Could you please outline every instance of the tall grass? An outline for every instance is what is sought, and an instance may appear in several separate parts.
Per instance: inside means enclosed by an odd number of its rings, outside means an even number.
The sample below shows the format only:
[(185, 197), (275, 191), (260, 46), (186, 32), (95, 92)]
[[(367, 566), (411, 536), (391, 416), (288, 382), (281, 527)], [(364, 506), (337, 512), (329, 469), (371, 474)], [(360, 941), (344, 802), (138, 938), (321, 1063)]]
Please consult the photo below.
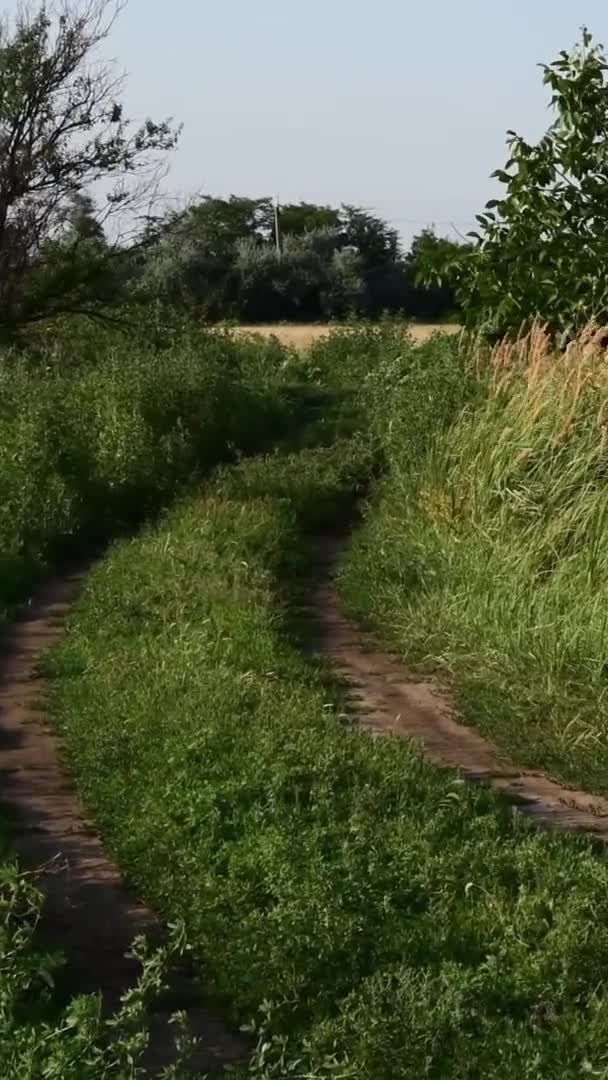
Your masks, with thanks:
[[(602, 792), (608, 791), (608, 444), (608, 375), (603, 353), (593, 346), (590, 332), (558, 356), (539, 327), (527, 339), (499, 346), (489, 358), (462, 346), (454, 371), (467, 371), (468, 391), (454, 408), (441, 357), (429, 351), (428, 403), (408, 372), (404, 381), (397, 365), (389, 366), (388, 384), (373, 374), (374, 413), (390, 466), (342, 574), (341, 587), (347, 603), (423, 670), (440, 670), (453, 680), (465, 717), (525, 763), (544, 766), (568, 780)], [(414, 412), (426, 409), (428, 425), (419, 429)], [(399, 386), (412, 398), (406, 404)]]

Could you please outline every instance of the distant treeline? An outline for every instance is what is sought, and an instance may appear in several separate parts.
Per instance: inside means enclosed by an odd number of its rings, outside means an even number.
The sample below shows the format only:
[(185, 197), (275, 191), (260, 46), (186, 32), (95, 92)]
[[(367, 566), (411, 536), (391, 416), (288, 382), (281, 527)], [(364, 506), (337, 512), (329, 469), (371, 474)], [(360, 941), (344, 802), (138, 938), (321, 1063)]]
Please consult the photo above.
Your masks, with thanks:
[(449, 317), (457, 307), (450, 285), (421, 285), (417, 279), (417, 260), (421, 249), (448, 243), (426, 230), (416, 238), (409, 253), (403, 253), (397, 231), (380, 218), (359, 207), (343, 205), (339, 208), (302, 202), (279, 207), (276, 220), (272, 200), (231, 196), (227, 198), (205, 196), (182, 211), (151, 219), (140, 250), (135, 288), (141, 299), (149, 298), (198, 312), (209, 320), (236, 319), (245, 323), (339, 319), (352, 315), (374, 318), (386, 312), (428, 321)]

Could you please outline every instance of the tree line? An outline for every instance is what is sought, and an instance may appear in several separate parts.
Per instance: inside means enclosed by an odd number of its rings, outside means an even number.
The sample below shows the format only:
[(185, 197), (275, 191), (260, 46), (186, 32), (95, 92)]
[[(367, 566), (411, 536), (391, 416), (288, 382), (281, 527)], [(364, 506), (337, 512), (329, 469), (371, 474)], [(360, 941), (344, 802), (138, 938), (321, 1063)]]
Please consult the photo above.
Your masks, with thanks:
[(181, 210), (160, 211), (152, 197), (157, 185), (159, 163), (177, 144), (180, 129), (169, 120), (147, 121), (138, 128), (129, 122), (120, 99), (121, 87), (110, 67), (98, 61), (98, 48), (111, 30), (115, 11), (105, 0), (83, 0), (54, 17), (44, 4), (37, 12), (24, 8), (14, 19), (0, 24), (0, 335), (8, 341), (32, 325), (70, 313), (111, 321), (125, 305), (151, 303), (171, 306), (208, 320), (235, 319), (245, 322), (344, 318), (350, 314), (374, 318), (387, 311), (429, 320), (447, 315), (455, 304), (451, 285), (416, 281), (415, 250), (404, 256), (397, 232), (384, 221), (360, 207), (290, 204), (279, 208), (280, 246), (274, 242), (274, 206), (269, 198), (200, 196)]
[[(253, 199), (232, 195), (227, 198), (205, 196), (193, 202), (186, 210), (148, 221), (137, 286), (142, 298), (152, 298), (200, 313), (210, 320), (233, 318), (247, 323), (339, 319), (354, 315), (375, 319), (387, 311), (429, 321), (445, 317), (455, 308), (453, 289), (445, 284), (422, 285), (416, 281), (416, 242), (408, 255), (403, 255), (397, 231), (377, 216), (358, 206), (335, 207), (301, 202), (278, 207), (275, 231), (275, 209), (270, 198)], [(423, 241), (432, 242), (432, 233), (426, 232)]]

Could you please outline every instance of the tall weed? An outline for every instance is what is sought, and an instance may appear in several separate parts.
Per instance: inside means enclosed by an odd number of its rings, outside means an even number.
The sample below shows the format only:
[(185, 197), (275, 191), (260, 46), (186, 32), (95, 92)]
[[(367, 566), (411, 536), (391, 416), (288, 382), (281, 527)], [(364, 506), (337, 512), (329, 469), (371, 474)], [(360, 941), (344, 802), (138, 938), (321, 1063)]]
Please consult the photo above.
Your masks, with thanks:
[(281, 357), (262, 343), (237, 342), (225, 334), (183, 335), (174, 345), (159, 349), (104, 342), (97, 361), (70, 365), (40, 364), (9, 355), (0, 361), (0, 616), (23, 592), (34, 571), (68, 546), (99, 541), (140, 523), (170, 500), (186, 482), (194, 482), (218, 463), (270, 444), (287, 434), (296, 420), (293, 402), (279, 390)]

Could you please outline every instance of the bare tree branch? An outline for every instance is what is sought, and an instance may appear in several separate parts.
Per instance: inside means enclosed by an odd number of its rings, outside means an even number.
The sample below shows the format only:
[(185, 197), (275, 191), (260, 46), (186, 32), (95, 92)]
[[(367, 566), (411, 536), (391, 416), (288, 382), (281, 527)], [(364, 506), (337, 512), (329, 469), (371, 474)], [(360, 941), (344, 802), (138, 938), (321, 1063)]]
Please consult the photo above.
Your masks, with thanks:
[(97, 48), (106, 39), (124, 6), (123, 0), (65, 0), (51, 9), (44, 4), (35, 10), (22, 7), (13, 21), (0, 24), (0, 320), (18, 323), (27, 313), (28, 276), (39, 271), (50, 253), (58, 259), (57, 242), (63, 237), (74, 198), (102, 182), (105, 187), (105, 205), (100, 209), (99, 222), (116, 221), (114, 244), (132, 235), (136, 212), (158, 191), (161, 155), (175, 147), (178, 133), (169, 120), (158, 123), (148, 120), (137, 128), (125, 117), (120, 98), (124, 78), (116, 76), (111, 65), (98, 61)]

